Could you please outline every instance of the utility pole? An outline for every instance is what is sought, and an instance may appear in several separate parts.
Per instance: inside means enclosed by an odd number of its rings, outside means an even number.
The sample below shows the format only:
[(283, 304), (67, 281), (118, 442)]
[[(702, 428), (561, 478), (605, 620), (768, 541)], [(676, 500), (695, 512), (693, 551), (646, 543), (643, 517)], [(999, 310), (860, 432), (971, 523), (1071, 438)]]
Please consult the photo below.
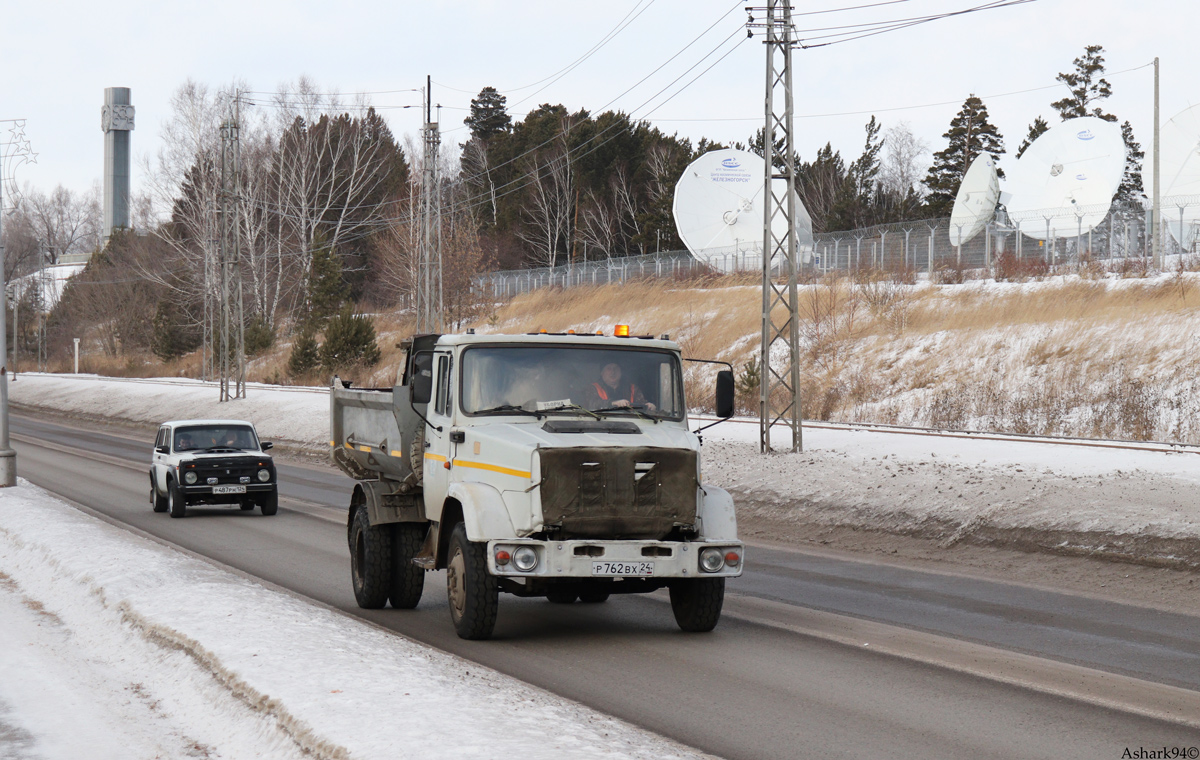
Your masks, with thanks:
[[(760, 452), (773, 452), (771, 433), (775, 424), (784, 423), (791, 433), (791, 451), (802, 451), (802, 412), (799, 382), (799, 358), (797, 222), (791, 57), (795, 45), (792, 9), (787, 0), (769, 0), (766, 6), (749, 8), (748, 34), (753, 37), (753, 29), (763, 29), (766, 54), (765, 117), (763, 137), (763, 155), (765, 166), (762, 289), (762, 323), (760, 365)], [(776, 219), (784, 222), (782, 235), (776, 233)], [(755, 13), (763, 14), (760, 21), (755, 20)]]
[(417, 290), (417, 334), (437, 333), (443, 331), (443, 306), (440, 217), (441, 213), (437, 166), (440, 143), (439, 124), (433, 120), (432, 107), (431, 78), (427, 76), (427, 86), (423, 92), (424, 122), (422, 133), (423, 137), (421, 230)]
[(16, 485), (16, 453), (10, 448), (8, 408), (8, 376), (5, 364), (7, 358), (6, 335), (6, 309), (5, 296), (7, 285), (3, 236), (4, 204), (3, 185), (10, 178), (9, 173), (25, 162), (35, 163), (36, 154), (31, 151), (29, 141), (24, 139), (25, 119), (0, 120), (0, 124), (9, 124), (10, 137), (0, 141), (0, 487), (11, 487)]
[(219, 202), (218, 221), (221, 303), (221, 325), (219, 345), (220, 402), (246, 397), (244, 338), (244, 320), (240, 263), (239, 167), (240, 151), (239, 119), (240, 115), (240, 92), (235, 95), (234, 115), (221, 125), (221, 155), (220, 159), (221, 185)]
[(1154, 72), (1153, 167), (1154, 180), (1152, 192), (1152, 212), (1150, 230), (1152, 240), (1153, 264), (1155, 268), (1161, 270), (1162, 266), (1162, 259), (1160, 225), (1160, 124), (1159, 97), (1159, 57), (1154, 58)]

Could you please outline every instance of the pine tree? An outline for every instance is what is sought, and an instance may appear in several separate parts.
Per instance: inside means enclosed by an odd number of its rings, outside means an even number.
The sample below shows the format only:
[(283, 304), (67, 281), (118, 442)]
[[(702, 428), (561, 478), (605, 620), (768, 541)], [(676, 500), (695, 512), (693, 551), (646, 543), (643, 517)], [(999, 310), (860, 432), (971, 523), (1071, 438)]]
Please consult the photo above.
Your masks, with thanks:
[(164, 298), (158, 303), (152, 325), (151, 350), (159, 358), (166, 363), (200, 347), (203, 341), (202, 333), (183, 311), (173, 298)]
[(506, 109), (506, 97), (498, 93), (494, 87), (487, 86), (483, 88), (477, 97), (472, 99), (470, 105), (470, 114), (463, 122), (470, 127), (472, 137), (484, 140), (501, 133), (508, 133), (511, 129), (511, 118)]
[(1126, 150), (1126, 162), (1124, 174), (1117, 193), (1117, 200), (1127, 203), (1133, 203), (1145, 194), (1142, 178), (1142, 164), (1145, 154), (1140, 145), (1135, 139), (1131, 124), (1127, 119), (1122, 125), (1122, 134)]
[(333, 314), (337, 314), (350, 294), (350, 289), (342, 276), (342, 267), (336, 252), (328, 246), (322, 245), (314, 249), (309, 280), (308, 307), (304, 322), (314, 330), (320, 330)]
[(1028, 148), (1035, 140), (1049, 129), (1048, 123), (1039, 115), (1029, 127), (1028, 133), (1016, 152), (1015, 156), (1019, 159)]
[[(972, 161), (982, 153), (989, 153), (996, 161), (1005, 151), (1002, 135), (996, 127), (990, 123), (986, 106), (980, 98), (970, 95), (951, 122), (949, 130), (942, 136), (948, 140), (948, 147), (934, 155), (934, 161), (924, 182), (930, 191), (926, 205), (927, 214), (934, 217), (949, 216), (961, 181)], [(1003, 171), (998, 169), (998, 174), (1003, 177)]]
[(307, 374), (317, 367), (320, 359), (318, 343), (312, 331), (307, 329), (300, 333), (293, 345), (287, 366), (290, 377), (299, 377)]
[(348, 304), (341, 312), (329, 321), (325, 334), (325, 338), (320, 348), (320, 363), (325, 370), (330, 371), (353, 366), (370, 366), (376, 364), (381, 356), (376, 341), (376, 333), (371, 319), (363, 315), (356, 314)]
[(1074, 60), (1075, 71), (1057, 74), (1056, 79), (1066, 85), (1070, 90), (1069, 96), (1051, 104), (1063, 120), (1087, 116), (1093, 116), (1109, 121), (1116, 121), (1116, 117), (1106, 113), (1098, 106), (1088, 107), (1097, 101), (1108, 98), (1111, 94), (1111, 86), (1102, 76), (1105, 70), (1103, 52), (1103, 47), (1099, 45), (1086, 46), (1084, 55)]

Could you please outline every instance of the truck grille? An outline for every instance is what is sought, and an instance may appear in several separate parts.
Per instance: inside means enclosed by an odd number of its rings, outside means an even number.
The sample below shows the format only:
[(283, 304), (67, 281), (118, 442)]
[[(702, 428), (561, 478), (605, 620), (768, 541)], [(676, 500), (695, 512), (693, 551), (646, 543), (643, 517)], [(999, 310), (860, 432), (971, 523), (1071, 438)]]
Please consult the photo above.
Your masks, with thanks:
[(693, 450), (643, 447), (602, 448), (594, 447), (541, 449), (539, 453), (542, 478), (540, 489), (544, 524), (559, 528), (563, 538), (661, 539), (677, 526), (694, 525), (697, 499), (697, 454)]

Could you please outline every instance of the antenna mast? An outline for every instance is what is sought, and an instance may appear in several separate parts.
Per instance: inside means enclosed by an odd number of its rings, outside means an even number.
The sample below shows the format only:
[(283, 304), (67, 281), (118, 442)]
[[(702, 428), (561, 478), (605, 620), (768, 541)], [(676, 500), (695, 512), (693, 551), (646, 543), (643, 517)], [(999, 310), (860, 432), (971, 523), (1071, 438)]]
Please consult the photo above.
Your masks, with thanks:
[[(760, 364), (760, 452), (774, 451), (771, 441), (772, 428), (780, 422), (790, 429), (792, 452), (802, 451), (801, 407), (799, 363), (797, 222), (791, 55), (796, 42), (792, 22), (792, 8), (786, 1), (768, 0), (767, 6), (747, 8), (750, 16), (747, 24), (751, 37), (755, 28), (764, 30), (766, 56), (765, 121), (763, 134), (764, 192), (762, 311), (762, 330)], [(755, 21), (755, 13), (764, 14), (761, 21)], [(787, 223), (776, 226), (777, 217)]]

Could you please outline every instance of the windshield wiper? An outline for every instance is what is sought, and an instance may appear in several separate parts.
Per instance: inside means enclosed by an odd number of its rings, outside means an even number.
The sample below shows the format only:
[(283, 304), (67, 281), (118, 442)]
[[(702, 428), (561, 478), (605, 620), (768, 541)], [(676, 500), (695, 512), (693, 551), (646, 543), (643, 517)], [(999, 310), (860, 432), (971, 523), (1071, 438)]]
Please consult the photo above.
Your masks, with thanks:
[(539, 410), (539, 415), (550, 412), (571, 411), (581, 412), (589, 415), (596, 419), (600, 419), (600, 416), (594, 412), (576, 404), (565, 404), (557, 406)]
[(522, 406), (510, 404), (504, 404), (478, 411), (473, 413), (478, 415), (506, 413), (516, 413), (534, 416), (540, 416), (540, 413), (526, 409)]
[(643, 405), (628, 405), (618, 407), (616, 406), (593, 410), (596, 415), (606, 412), (610, 412), (631, 411), (640, 418), (654, 421), (655, 423), (659, 422), (658, 415), (646, 414), (638, 410), (646, 409)]

